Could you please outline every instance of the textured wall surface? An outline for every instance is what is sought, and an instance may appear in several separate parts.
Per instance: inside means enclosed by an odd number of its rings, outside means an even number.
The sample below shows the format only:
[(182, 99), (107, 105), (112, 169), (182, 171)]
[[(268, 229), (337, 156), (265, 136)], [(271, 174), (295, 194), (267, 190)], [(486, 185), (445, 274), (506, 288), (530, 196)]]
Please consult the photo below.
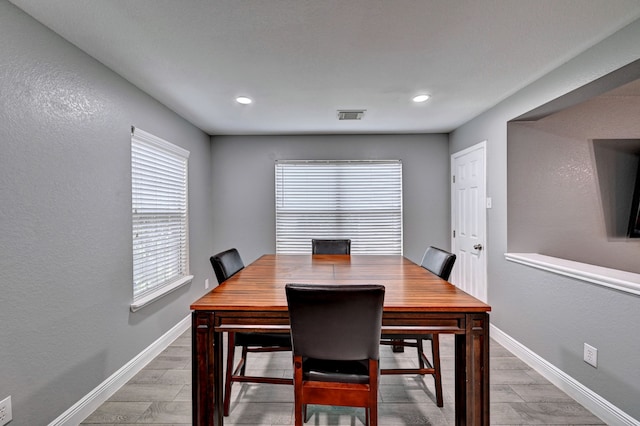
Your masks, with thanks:
[(450, 220), (449, 167), (448, 139), (446, 135), (324, 135), (320, 136), (220, 136), (212, 137), (212, 187), (214, 202), (213, 216), (216, 248), (221, 250), (233, 246), (239, 248), (245, 261), (252, 261), (261, 254), (275, 252), (275, 159), (345, 160), (400, 159), (403, 163), (403, 210), (404, 230), (403, 237), (404, 255), (416, 262), (420, 261), (427, 245), (436, 245), (446, 249), (450, 248), (449, 224)]
[[(189, 304), (204, 293), (203, 280), (212, 276), (209, 260), (211, 242), (210, 211), (210, 141), (208, 136), (4, 0), (0, 2), (0, 306), (0, 398), (12, 395), (13, 426), (47, 425), (189, 314)], [(129, 311), (132, 295), (130, 130), (132, 124), (190, 150), (190, 248), (193, 282), (135, 313)]]
[[(404, 254), (418, 261), (426, 244), (449, 246), (449, 154), (487, 139), (488, 196), (493, 197), (493, 208), (488, 211), (488, 288), (492, 322), (530, 349), (639, 420), (640, 372), (638, 361), (640, 342), (636, 337), (640, 298), (504, 261), (507, 244), (507, 121), (640, 57), (640, 22), (635, 22), (452, 133), (448, 149), (445, 135), (294, 137), (219, 137), (212, 140), (169, 110), (8, 3), (0, 0), (0, 301), (0, 399), (12, 394), (14, 426), (47, 425), (183, 318), (191, 302), (204, 293), (202, 281), (214, 278), (207, 258), (212, 252), (236, 245), (249, 263), (262, 253), (274, 251), (273, 162), (277, 159), (324, 159), (399, 158), (404, 162), (405, 184)], [(129, 129), (132, 124), (190, 150), (190, 254), (194, 282), (134, 314), (129, 311), (131, 296), (130, 174)], [(588, 342), (599, 349), (599, 368), (595, 370), (582, 362), (582, 342)]]
[[(620, 106), (635, 115), (626, 126), (608, 122), (595, 110), (584, 116), (584, 129), (591, 123), (598, 123), (598, 131), (591, 133), (591, 137), (570, 131), (563, 132), (551, 131), (544, 120), (534, 123), (509, 123), (508, 163), (509, 167), (508, 205), (509, 209), (508, 247), (510, 252), (537, 253), (630, 272), (640, 273), (640, 240), (625, 238), (636, 175), (637, 157), (633, 156), (633, 167), (624, 167), (623, 158), (614, 158), (604, 164), (606, 157), (612, 150), (594, 149), (592, 140), (602, 138), (612, 139), (629, 135), (640, 136), (640, 129), (637, 118), (640, 114), (640, 96), (634, 108)], [(607, 227), (607, 216), (611, 222), (616, 218), (612, 212), (617, 213), (617, 222), (625, 222)], [(607, 102), (602, 111), (611, 111), (615, 107)], [(617, 235), (613, 229), (621, 226), (625, 230)], [(597, 166), (598, 158), (601, 164), (600, 171)]]
[[(636, 21), (532, 84), (500, 103), (490, 110), (454, 131), (450, 136), (450, 151), (456, 152), (483, 140), (487, 140), (488, 196), (493, 198), (493, 208), (488, 211), (488, 301), (492, 305), (491, 320), (493, 324), (552, 364), (635, 418), (640, 420), (640, 370), (638, 366), (639, 340), (635, 338), (640, 310), (640, 298), (635, 296), (509, 262), (503, 257), (507, 250), (507, 168), (507, 122), (527, 112), (640, 58), (640, 21)], [(598, 348), (598, 369), (594, 369), (582, 361), (584, 341)]]

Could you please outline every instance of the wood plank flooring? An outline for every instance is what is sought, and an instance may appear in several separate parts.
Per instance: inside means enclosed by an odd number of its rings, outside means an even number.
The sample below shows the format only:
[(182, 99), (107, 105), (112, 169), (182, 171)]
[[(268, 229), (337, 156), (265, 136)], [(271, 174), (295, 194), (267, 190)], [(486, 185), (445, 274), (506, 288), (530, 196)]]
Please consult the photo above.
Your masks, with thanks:
[[(144, 424), (150, 426), (191, 426), (191, 334), (189, 330), (173, 342), (164, 352), (151, 362), (81, 424), (88, 426), (127, 426)], [(491, 425), (600, 425), (604, 423), (521, 361), (495, 341), (491, 341), (490, 377), (491, 405)], [(454, 386), (453, 335), (440, 335), (443, 376), (444, 408), (436, 407), (433, 380), (431, 376), (381, 376), (379, 400), (379, 424), (384, 426), (419, 425), (452, 425), (454, 421)], [(293, 425), (293, 388), (287, 385), (253, 384), (234, 384), (230, 416), (225, 419), (225, 425), (263, 426), (268, 425)], [(307, 425), (343, 425), (356, 426), (364, 424), (364, 410), (341, 407), (309, 406)], [(247, 369), (257, 374), (291, 377), (291, 354), (287, 352), (266, 354), (250, 354)], [(411, 347), (401, 354), (392, 353), (390, 347), (384, 345), (381, 349), (381, 368), (416, 366), (417, 357)]]

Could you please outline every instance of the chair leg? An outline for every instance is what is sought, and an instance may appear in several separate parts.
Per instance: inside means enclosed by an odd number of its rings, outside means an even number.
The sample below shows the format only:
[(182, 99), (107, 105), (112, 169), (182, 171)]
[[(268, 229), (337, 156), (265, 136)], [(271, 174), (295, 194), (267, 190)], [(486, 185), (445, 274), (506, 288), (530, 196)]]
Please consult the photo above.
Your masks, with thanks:
[(376, 403), (372, 403), (370, 407), (365, 409), (367, 414), (366, 418), (368, 426), (377, 426), (378, 424), (378, 412), (377, 401)]
[(294, 421), (295, 426), (303, 426), (303, 416), (304, 416), (303, 412), (303, 408), (295, 404), (294, 409), (295, 410), (294, 415), (295, 423)]
[(419, 366), (420, 369), (424, 369), (425, 367), (423, 356), (424, 351), (423, 346), (423, 340), (420, 338), (417, 339), (417, 343), (416, 345), (418, 358)]
[(246, 362), (247, 358), (248, 348), (247, 346), (242, 346), (242, 354), (241, 358), (243, 363), (241, 368), (240, 375), (244, 376), (245, 374), (246, 376)]
[(379, 373), (379, 365), (378, 361), (369, 360), (369, 372), (375, 372), (370, 374), (370, 379), (369, 383), (370, 387), (368, 399), (368, 407), (364, 408), (366, 409), (367, 425), (370, 426), (377, 426), (378, 422), (378, 407)]
[(298, 356), (294, 356), (293, 365), (294, 391), (294, 412), (295, 426), (303, 426), (303, 420), (306, 421), (306, 404), (302, 404), (302, 382), (303, 384), (302, 375), (302, 358)]
[(436, 401), (438, 407), (443, 407), (443, 397), (442, 384), (441, 369), (439, 349), (439, 334), (433, 334), (431, 342), (432, 352), (433, 366), (435, 370), (434, 377), (435, 381), (436, 393)]
[(302, 405), (294, 404), (294, 422), (295, 426), (303, 426), (304, 423), (306, 423), (306, 405)]
[(229, 416), (230, 407), (230, 403), (232, 380), (232, 376), (234, 359), (235, 347), (235, 333), (228, 333), (228, 342), (227, 361), (225, 382), (225, 386), (223, 408), (223, 416)]

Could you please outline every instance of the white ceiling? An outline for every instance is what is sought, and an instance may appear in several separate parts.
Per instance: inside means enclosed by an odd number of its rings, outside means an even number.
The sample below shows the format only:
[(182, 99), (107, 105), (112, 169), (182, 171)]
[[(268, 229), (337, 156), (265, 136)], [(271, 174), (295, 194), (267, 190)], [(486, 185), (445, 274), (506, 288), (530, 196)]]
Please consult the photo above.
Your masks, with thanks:
[[(164, 0), (10, 0), (14, 4), (209, 134), (404, 133), (449, 132), (639, 17), (640, 0)], [(336, 109), (366, 109), (365, 117), (359, 121), (337, 121)], [(418, 93), (429, 93), (433, 97), (424, 104), (412, 104), (411, 97)], [(233, 100), (239, 95), (251, 96), (255, 103), (244, 107)]]

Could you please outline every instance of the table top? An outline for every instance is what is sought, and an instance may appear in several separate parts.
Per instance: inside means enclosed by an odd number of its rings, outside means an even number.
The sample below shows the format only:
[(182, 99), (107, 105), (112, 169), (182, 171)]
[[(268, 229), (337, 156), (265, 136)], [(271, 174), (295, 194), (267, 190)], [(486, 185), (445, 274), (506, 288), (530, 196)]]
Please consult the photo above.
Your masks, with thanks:
[(402, 256), (388, 255), (278, 255), (268, 254), (261, 257), (193, 303), (190, 309), (198, 311), (287, 311), (287, 303), (284, 287), (287, 283), (310, 284), (383, 284), (385, 288), (384, 312), (489, 312), (491, 307)]

